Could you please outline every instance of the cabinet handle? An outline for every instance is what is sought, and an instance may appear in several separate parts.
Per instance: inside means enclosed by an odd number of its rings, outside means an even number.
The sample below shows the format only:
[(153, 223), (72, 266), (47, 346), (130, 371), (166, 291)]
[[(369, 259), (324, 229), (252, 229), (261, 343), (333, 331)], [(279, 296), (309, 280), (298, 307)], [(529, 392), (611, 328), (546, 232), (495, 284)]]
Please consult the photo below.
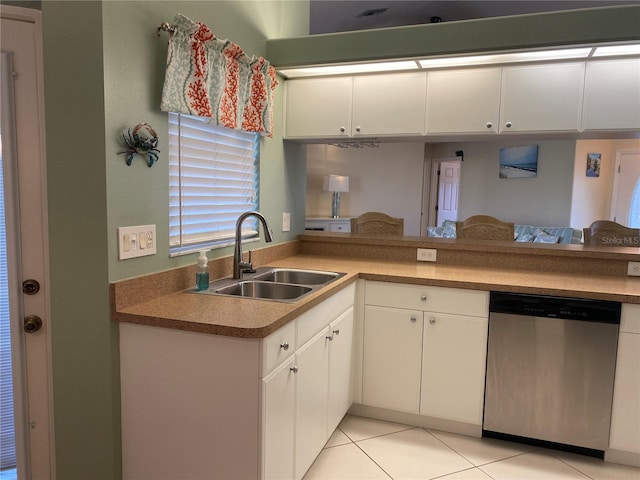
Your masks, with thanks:
[(486, 128), (490, 128), (488, 129), (492, 128), (493, 125), (492, 122), (487, 122), (486, 124)]
[(294, 373), (294, 374), (298, 372), (298, 366), (292, 366), (294, 367), (290, 367), (290, 371)]
[(427, 300), (427, 295), (423, 294), (424, 295), (421, 295), (420, 299), (422, 300), (420, 301), (426, 302)]
[(433, 317), (432, 316), (429, 320), (429, 322), (432, 326), (433, 325), (436, 323), (436, 319)]
[(340, 334), (340, 330), (338, 329), (334, 330), (333, 329), (332, 334), (338, 335)]
[(346, 127), (340, 127), (339, 130), (341, 133), (344, 133), (346, 129), (344, 128)]
[(361, 131), (361, 127), (360, 126), (356, 126), (356, 129), (355, 127), (356, 132), (360, 132)]
[(334, 334), (329, 334), (331, 335), (326, 335), (328, 336), (324, 337), (330, 341), (332, 341), (334, 336), (332, 335)]
[(505, 124), (506, 128), (511, 128), (512, 126), (512, 122), (506, 122)]
[(283, 342), (285, 343), (280, 344), (280, 348), (281, 348), (286, 351), (289, 349), (289, 343), (287, 342)]
[(417, 321), (417, 317), (415, 316), (411, 316), (410, 319), (411, 322), (414, 323)]

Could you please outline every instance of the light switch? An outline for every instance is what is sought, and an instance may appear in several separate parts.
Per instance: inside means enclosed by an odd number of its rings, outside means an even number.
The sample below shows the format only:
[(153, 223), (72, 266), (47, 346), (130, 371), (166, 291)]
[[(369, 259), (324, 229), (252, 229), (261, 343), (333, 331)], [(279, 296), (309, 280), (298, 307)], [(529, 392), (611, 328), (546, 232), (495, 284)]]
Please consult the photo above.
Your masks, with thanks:
[(286, 232), (290, 231), (290, 213), (286, 212), (282, 214), (282, 232)]
[(121, 227), (118, 228), (118, 239), (119, 259), (122, 260), (137, 257), (156, 254), (156, 244), (155, 240), (156, 234), (156, 225), (141, 225), (143, 226)]

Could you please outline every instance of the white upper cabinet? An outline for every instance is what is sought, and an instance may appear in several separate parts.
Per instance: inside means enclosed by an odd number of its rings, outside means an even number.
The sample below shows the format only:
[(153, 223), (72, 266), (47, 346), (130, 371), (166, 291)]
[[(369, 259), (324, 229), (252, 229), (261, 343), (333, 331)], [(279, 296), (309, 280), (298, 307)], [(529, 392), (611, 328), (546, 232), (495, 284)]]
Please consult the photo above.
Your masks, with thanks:
[(585, 63), (568, 63), (507, 67), (503, 68), (502, 77), (501, 119), (500, 133), (518, 132), (576, 132), (580, 129), (583, 98)]
[(353, 95), (352, 136), (369, 136), (424, 135), (425, 130), (427, 74), (423, 72), (359, 76), (354, 77)]
[(640, 129), (640, 59), (630, 59), (628, 60), (616, 60), (594, 61), (587, 64), (585, 83), (585, 93), (583, 115), (583, 122), (584, 130)]
[(353, 77), (331, 77), (329, 78), (319, 78), (292, 80), (286, 82), (286, 93), (285, 138), (330, 138), (350, 135), (351, 127), (351, 110)]
[(496, 68), (482, 69), (443, 71), (429, 72), (427, 91), (427, 134), (456, 134), (461, 133), (484, 134), (498, 134), (501, 80), (501, 68)]

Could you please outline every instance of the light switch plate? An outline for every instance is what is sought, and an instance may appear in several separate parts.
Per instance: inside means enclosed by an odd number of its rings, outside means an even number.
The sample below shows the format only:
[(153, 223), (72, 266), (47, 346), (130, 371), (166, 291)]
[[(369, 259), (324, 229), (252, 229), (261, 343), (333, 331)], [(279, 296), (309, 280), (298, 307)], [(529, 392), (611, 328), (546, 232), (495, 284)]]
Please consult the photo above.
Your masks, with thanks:
[(630, 261), (628, 263), (628, 275), (631, 276), (640, 276), (640, 262), (636, 262)]
[(118, 238), (119, 258), (120, 260), (156, 254), (156, 224), (148, 225), (124, 227), (118, 227)]
[(290, 213), (286, 212), (285, 211), (282, 215), (282, 232), (289, 232), (290, 230)]

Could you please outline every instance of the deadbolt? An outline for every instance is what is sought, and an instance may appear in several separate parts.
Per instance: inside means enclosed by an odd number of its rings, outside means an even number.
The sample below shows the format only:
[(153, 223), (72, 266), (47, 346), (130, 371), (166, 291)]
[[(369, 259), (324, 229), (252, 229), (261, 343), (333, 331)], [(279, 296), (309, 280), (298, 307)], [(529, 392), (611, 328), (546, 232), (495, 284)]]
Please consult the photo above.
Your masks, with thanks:
[(24, 318), (24, 324), (23, 328), (26, 333), (33, 333), (39, 330), (42, 326), (42, 322), (41, 318), (35, 315), (29, 315)]
[(40, 290), (40, 286), (38, 281), (33, 279), (30, 279), (23, 281), (22, 288), (23, 293), (27, 295), (35, 295)]

